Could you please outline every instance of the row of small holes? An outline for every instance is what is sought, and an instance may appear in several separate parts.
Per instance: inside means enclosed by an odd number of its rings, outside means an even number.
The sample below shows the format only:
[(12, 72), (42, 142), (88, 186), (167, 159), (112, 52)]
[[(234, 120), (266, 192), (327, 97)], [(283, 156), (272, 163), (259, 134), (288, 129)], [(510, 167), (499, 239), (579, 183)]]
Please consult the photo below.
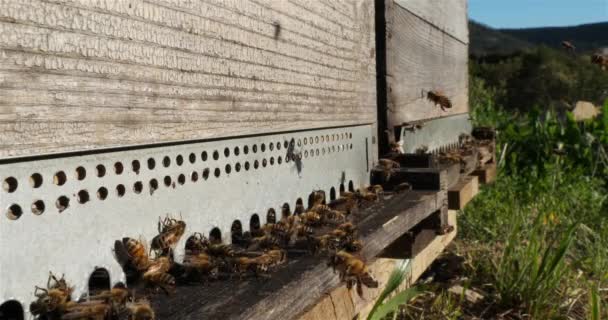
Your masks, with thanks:
[[(18, 185), (18, 181), (13, 177), (9, 177), (4, 180), (3, 186), (4, 190), (9, 193), (16, 192)], [(58, 171), (53, 178), (54, 185), (63, 186), (67, 181), (67, 174), (63, 171)], [(39, 188), (43, 182), (43, 177), (38, 173), (34, 173), (29, 177), (30, 185), (34, 188)], [(80, 166), (75, 169), (75, 176), (77, 180), (81, 181), (85, 179), (87, 175), (87, 171), (84, 167)], [(103, 164), (96, 165), (96, 176), (100, 178), (106, 176), (106, 168)], [(132, 160), (131, 165), (132, 171), (139, 175), (141, 167), (139, 160)], [(124, 172), (124, 165), (119, 161), (114, 164), (114, 170), (115, 174), (120, 175)], [(336, 134), (332, 135), (332, 142), (337, 136), (337, 139), (352, 138), (352, 133), (347, 134), (343, 133), (340, 135)], [(156, 166), (156, 160), (150, 157), (147, 161), (147, 166), (149, 170), (153, 170)], [(162, 161), (164, 167), (169, 167), (171, 164), (171, 157), (165, 156)], [(182, 165), (184, 160), (182, 155), (178, 155), (175, 160), (178, 166)], [(338, 145), (338, 151), (350, 148), (352, 149), (352, 144)], [(189, 156), (189, 161), (194, 164), (196, 160), (196, 155), (192, 152)], [(200, 158), (205, 162), (208, 158), (207, 151), (203, 151)], [(215, 150), (212, 156), (214, 160), (219, 160), (219, 152)], [(225, 147), (224, 152), (225, 157), (228, 158), (230, 154), (230, 149)], [(239, 147), (235, 147), (233, 153), (238, 156), (241, 153)], [(260, 146), (262, 152), (266, 151), (266, 146), (263, 142)], [(248, 146), (243, 146), (244, 154), (248, 154), (249, 150)], [(335, 151), (335, 146), (328, 147), (327, 152), (331, 152)], [(257, 145), (253, 144), (252, 150), (255, 154), (257, 151)], [(269, 147), (270, 151), (274, 149), (274, 144), (270, 142)], [(276, 145), (277, 150), (280, 150), (281, 144), (277, 142)], [(303, 138), (304, 144), (308, 144), (308, 138)], [(303, 141), (299, 139), (297, 143), (300, 147)], [(313, 139), (318, 143), (319, 135)], [(319, 149), (316, 149), (315, 154), (319, 156)], [(289, 145), (286, 140), (284, 143), (285, 148)], [(323, 154), (325, 154), (325, 148), (321, 148)], [(321, 135), (321, 141), (326, 140)], [(307, 150), (304, 155), (307, 156), (308, 152)], [(327, 135), (327, 139), (329, 142), (329, 135)], [(310, 139), (312, 145), (312, 136)]]
[[(242, 235), (243, 230), (241, 221), (237, 219), (232, 223), (231, 229), (233, 240), (235, 235)], [(250, 231), (259, 229), (261, 226), (260, 218), (258, 214), (253, 214), (250, 219), (249, 228)], [(266, 223), (276, 223), (277, 220), (275, 208), (270, 208), (267, 212), (266, 219)], [(209, 234), (210, 238), (221, 239), (221, 231), (216, 227), (211, 230)], [(336, 199), (336, 192), (334, 187), (331, 187), (330, 191), (329, 200), (332, 201)], [(284, 203), (281, 209), (285, 209), (291, 213), (290, 207), (288, 203)], [(354, 191), (354, 186), (352, 181), (349, 181), (348, 187), (349, 191)], [(302, 198), (298, 198), (296, 201), (296, 207), (303, 204)], [(340, 193), (342, 193), (346, 190), (344, 184), (340, 184)], [(283, 218), (287, 216), (282, 213)]]

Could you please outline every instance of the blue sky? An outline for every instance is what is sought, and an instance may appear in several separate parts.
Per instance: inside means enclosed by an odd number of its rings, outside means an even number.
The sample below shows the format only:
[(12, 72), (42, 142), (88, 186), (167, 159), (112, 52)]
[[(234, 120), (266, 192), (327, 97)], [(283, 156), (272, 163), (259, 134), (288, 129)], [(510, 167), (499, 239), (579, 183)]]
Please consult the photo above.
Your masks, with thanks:
[(515, 28), (549, 26), (565, 26), (596, 22), (603, 22), (608, 21), (608, 0), (469, 0), (469, 14), (470, 18), (490, 26), (497, 28)]

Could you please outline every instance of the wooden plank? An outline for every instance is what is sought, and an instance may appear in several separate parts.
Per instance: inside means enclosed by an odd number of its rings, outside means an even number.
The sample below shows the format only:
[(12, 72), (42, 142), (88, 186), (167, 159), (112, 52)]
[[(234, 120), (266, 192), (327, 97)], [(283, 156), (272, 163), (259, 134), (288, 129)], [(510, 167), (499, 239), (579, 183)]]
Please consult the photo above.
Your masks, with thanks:
[(446, 33), (464, 43), (469, 44), (468, 16), (468, 0), (452, 0), (448, 1), (442, 0), (392, 0), (399, 6), (407, 10), (431, 24)]
[[(159, 319), (294, 319), (313, 307), (317, 302), (322, 301), (320, 314), (328, 314), (328, 319), (343, 319), (341, 315), (354, 314), (352, 305), (346, 300), (339, 302), (337, 292), (331, 305), (340, 305), (343, 310), (338, 313), (332, 313), (328, 311), (327, 295), (339, 286), (339, 279), (322, 257), (306, 255), (290, 257), (289, 265), (272, 274), (272, 278), (231, 279), (209, 282), (202, 286), (178, 286), (176, 295), (168, 297), (154, 296), (152, 300)], [(406, 231), (417, 224), (433, 212), (444, 206), (446, 195), (444, 191), (434, 192), (410, 192), (386, 195), (385, 199), (357, 213), (359, 230), (365, 246), (361, 254), (366, 259), (372, 260), (384, 247), (398, 238)]]
[[(386, 44), (387, 48), (387, 76), (388, 120), (390, 128), (400, 125), (405, 122), (409, 123), (420, 120), (429, 119), (468, 112), (468, 45), (448, 35), (425, 20), (389, 0), (386, 8), (387, 26)], [(426, 93), (432, 90), (440, 90), (451, 100), (453, 107), (449, 109), (443, 110), (426, 99)], [(436, 7), (451, 6), (447, 3), (462, 1), (443, 1)], [(466, 19), (460, 23), (466, 24)]]
[(479, 191), (479, 184), (477, 176), (464, 176), (460, 182), (453, 186), (448, 189), (448, 208), (451, 210), (460, 210), (464, 208), (468, 202), (474, 198)]
[(447, 190), (448, 187), (458, 182), (460, 178), (460, 164), (446, 164), (439, 167), (425, 168), (401, 168), (393, 170), (388, 181), (385, 181), (385, 173), (378, 171), (372, 171), (371, 178), (372, 184), (382, 184), (386, 190), (391, 190), (403, 182), (408, 182), (412, 186), (414, 190)]
[[(412, 286), (422, 274), (456, 236), (457, 232), (456, 211), (449, 211), (449, 223), (454, 226), (454, 231), (444, 235), (435, 235), (434, 231), (428, 230), (423, 230), (416, 239), (415, 244), (418, 250), (414, 257), (409, 256), (409, 252), (404, 248), (411, 245), (409, 242), (403, 244), (404, 250), (401, 256), (391, 257), (387, 258), (382, 256), (369, 265), (369, 269), (376, 279), (381, 283), (386, 283), (391, 273), (396, 266), (409, 258), (411, 267), (409, 274), (397, 291), (402, 291)], [(301, 316), (299, 319), (304, 320), (311, 320), (332, 319), (335, 314), (343, 314), (347, 316), (337, 319), (366, 319), (372, 307), (383, 288), (382, 286), (376, 289), (370, 289), (364, 290), (364, 298), (358, 297), (355, 292), (348, 292), (344, 286), (341, 286), (323, 299), (321, 303), (317, 305)], [(342, 304), (336, 301), (352, 301), (352, 308), (350, 303)], [(329, 305), (333, 306), (333, 310), (327, 310)], [(356, 317), (350, 315), (356, 315)]]
[(362, 2), (355, 6), (342, 2), (331, 8), (325, 3), (313, 1), (217, 0), (196, 1), (192, 0), (104, 1), (72, 0), (62, 1), (10, 0), (0, 2), (0, 107), (0, 129), (5, 133), (0, 139), (0, 158), (4, 158), (145, 144), (232, 136), (293, 130), (374, 123), (376, 115), (373, 2)]
[(497, 170), (496, 163), (489, 163), (475, 170), (472, 174), (473, 175), (478, 177), (480, 185), (481, 184), (487, 184), (491, 183), (496, 180), (497, 174)]

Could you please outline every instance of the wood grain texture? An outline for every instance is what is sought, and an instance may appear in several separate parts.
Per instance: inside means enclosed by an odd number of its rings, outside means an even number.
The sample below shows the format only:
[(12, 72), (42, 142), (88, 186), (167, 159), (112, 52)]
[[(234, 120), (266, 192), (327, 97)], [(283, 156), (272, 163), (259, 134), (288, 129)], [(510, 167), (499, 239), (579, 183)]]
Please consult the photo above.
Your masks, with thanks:
[[(438, 27), (392, 1), (387, 1), (386, 9), (387, 25), (386, 41), (387, 45), (387, 74), (388, 116), (389, 128), (403, 123), (464, 113), (468, 112), (468, 45), (452, 34)], [(442, 91), (452, 101), (453, 107), (444, 111), (426, 99), (427, 91), (436, 90)], [(457, 10), (464, 1), (441, 1), (445, 11)], [(467, 29), (466, 18), (457, 23)], [(438, 1), (430, 1), (424, 8)], [(420, 1), (410, 1), (415, 4)], [(440, 4), (435, 4), (438, 9)]]
[(246, 0), (137, 0), (133, 1), (87, 0), (0, 0), (0, 129), (4, 133), (0, 139), (0, 158), (34, 155), (134, 145), (357, 124), (374, 123), (376, 115), (373, 3), (368, 1)]
[(462, 42), (467, 44), (469, 43), (468, 20), (468, 5), (467, 0), (393, 0), (397, 5), (407, 10)]

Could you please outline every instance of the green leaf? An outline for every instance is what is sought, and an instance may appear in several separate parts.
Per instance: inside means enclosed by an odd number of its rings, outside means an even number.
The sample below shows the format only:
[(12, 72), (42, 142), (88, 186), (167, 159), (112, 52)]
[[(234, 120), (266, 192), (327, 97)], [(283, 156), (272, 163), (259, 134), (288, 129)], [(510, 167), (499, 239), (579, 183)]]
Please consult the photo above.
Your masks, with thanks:
[(384, 303), (377, 307), (373, 314), (370, 313), (369, 320), (380, 320), (392, 311), (396, 311), (400, 305), (408, 302), (421, 293), (423, 293), (416, 287), (412, 287), (394, 296)]
[(369, 314), (368, 319), (372, 319), (376, 311), (387, 297), (398, 288), (406, 277), (411, 271), (411, 260), (407, 259), (400, 262), (395, 268), (392, 272), (383, 291), (382, 291)]
[(590, 308), (589, 308), (591, 312), (590, 319), (593, 320), (600, 320), (600, 302), (599, 295), (597, 287), (591, 289), (591, 295), (590, 304), (591, 304)]

